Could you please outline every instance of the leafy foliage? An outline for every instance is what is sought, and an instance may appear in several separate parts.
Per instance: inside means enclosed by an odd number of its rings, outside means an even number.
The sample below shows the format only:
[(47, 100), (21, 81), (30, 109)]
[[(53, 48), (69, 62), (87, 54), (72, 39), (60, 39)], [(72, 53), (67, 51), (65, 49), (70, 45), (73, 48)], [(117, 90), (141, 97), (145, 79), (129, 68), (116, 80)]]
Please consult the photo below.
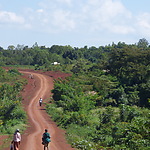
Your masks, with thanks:
[[(127, 149), (142, 149), (150, 146), (149, 143), (149, 136), (150, 130), (149, 121), (150, 113), (149, 109), (138, 108), (137, 106), (131, 106), (124, 104), (124, 101), (117, 107), (108, 106), (102, 107), (97, 106), (97, 104), (95, 100), (99, 98), (98, 94), (86, 91), (79, 87), (88, 83), (91, 83), (87, 81), (81, 82), (80, 80), (80, 76), (78, 75), (76, 80), (75, 76), (67, 78), (67, 80), (61, 81), (55, 81), (55, 87), (52, 91), (54, 95), (53, 94), (54, 101), (55, 99), (55, 104), (47, 105), (47, 110), (54, 118), (54, 120), (68, 131), (68, 137), (73, 146), (79, 149), (98, 149), (102, 148), (109, 149), (120, 149), (124, 148)], [(100, 92), (101, 96), (102, 94), (106, 95), (106, 92)], [(112, 103), (108, 101), (107, 105)], [(101, 103), (106, 103), (105, 101)]]
[[(21, 91), (23, 86), (25, 83), (25, 81), (21, 80), (22, 79), (18, 80), (20, 73), (16, 70), (15, 69), (9, 70), (7, 73), (4, 69), (0, 68), (1, 72), (2, 73), (0, 77), (1, 80), (0, 80), (2, 84), (1, 83), (0, 90), (0, 110), (1, 108), (0, 115), (0, 131), (4, 133), (12, 133), (13, 129), (16, 125), (23, 124), (25, 123), (26, 115), (24, 111), (21, 106), (21, 97), (19, 96), (19, 92)], [(15, 84), (14, 81), (14, 80), (16, 80)], [(7, 84), (6, 82), (7, 80)]]
[[(102, 149), (129, 149), (133, 150), (150, 149), (150, 140), (149, 136), (150, 132), (150, 112), (149, 110), (150, 102), (150, 49), (149, 42), (143, 38), (136, 44), (127, 45), (123, 42), (118, 42), (118, 44), (112, 43), (112, 45), (101, 46), (97, 48), (93, 46), (89, 47), (85, 46), (82, 48), (54, 45), (49, 48), (43, 46), (39, 47), (37, 43), (32, 47), (18, 45), (15, 49), (14, 45), (9, 46), (7, 50), (0, 48), (0, 65), (32, 65), (37, 69), (52, 70), (57, 71), (59, 70), (71, 73), (73, 75), (65, 80), (58, 79), (54, 84), (52, 104), (47, 104), (47, 111), (59, 125), (67, 130), (68, 139), (72, 144), (75, 147), (79, 149), (95, 150)], [(15, 114), (21, 118), (24, 116), (18, 114), (16, 110), (15, 99), (16, 96), (12, 94), (8, 95), (7, 92), (4, 94), (1, 101), (5, 101), (8, 111), (14, 110)], [(14, 69), (7, 74), (4, 70), (0, 69), (0, 78), (1, 84), (10, 81), (15, 78), (17, 72)], [(9, 85), (1, 86), (2, 91), (14, 91), (17, 92), (21, 89), (20, 82), (14, 85), (10, 89)], [(53, 62), (59, 62), (61, 65), (53, 65)], [(4, 117), (0, 121), (4, 124)], [(14, 112), (9, 115), (13, 115), (15, 119)]]

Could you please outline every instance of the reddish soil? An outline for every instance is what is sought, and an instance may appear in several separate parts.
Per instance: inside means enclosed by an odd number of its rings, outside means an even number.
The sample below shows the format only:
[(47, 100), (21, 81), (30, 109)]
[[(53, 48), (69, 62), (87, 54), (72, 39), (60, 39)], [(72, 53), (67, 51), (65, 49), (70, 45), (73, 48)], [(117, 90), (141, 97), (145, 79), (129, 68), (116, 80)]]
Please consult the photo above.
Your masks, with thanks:
[[(51, 95), (52, 97), (51, 91), (53, 88), (53, 79), (57, 79), (60, 78), (64, 79), (66, 77), (71, 75), (59, 72), (54, 72), (50, 71), (48, 72), (44, 72), (29, 70), (20, 70), (24, 75), (23, 77), (27, 79), (28, 83), (25, 87), (22, 93), (24, 110), (25, 109), (26, 110), (28, 117), (28, 126), (25, 132), (20, 134), (22, 134), (22, 139), (20, 147), (21, 150), (41, 150), (43, 149), (43, 145), (41, 144), (42, 140), (41, 141), (42, 135), (45, 129), (49, 129), (48, 130), (51, 136), (51, 141), (49, 145), (50, 150), (72, 150), (75, 149), (71, 147), (67, 142), (65, 138), (65, 131), (59, 128), (52, 120), (47, 114), (45, 110), (45, 105), (39, 106), (38, 102), (40, 97), (43, 98), (43, 103), (48, 102), (49, 102)], [(33, 79), (28, 78), (28, 77), (31, 72), (34, 77)], [(8, 149), (3, 149), (5, 150), (9, 149), (7, 148)]]

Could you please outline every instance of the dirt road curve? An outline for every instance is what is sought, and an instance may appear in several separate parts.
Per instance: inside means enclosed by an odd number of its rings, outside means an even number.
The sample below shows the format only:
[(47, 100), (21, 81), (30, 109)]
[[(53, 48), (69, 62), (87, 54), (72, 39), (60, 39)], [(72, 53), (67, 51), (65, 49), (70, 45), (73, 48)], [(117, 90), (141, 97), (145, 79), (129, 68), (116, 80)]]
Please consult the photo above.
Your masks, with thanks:
[[(23, 103), (26, 111), (27, 111), (29, 122), (29, 126), (25, 132), (22, 136), (22, 141), (20, 147), (21, 150), (43, 150), (43, 145), (41, 144), (41, 140), (43, 132), (44, 132), (45, 128), (47, 128), (51, 136), (50, 150), (73, 150), (73, 148), (68, 144), (67, 143), (65, 139), (65, 134), (63, 130), (59, 129), (46, 113), (44, 109), (44, 106), (40, 107), (38, 101), (41, 96), (43, 98), (43, 102), (48, 100), (49, 99), (51, 95), (50, 91), (53, 87), (53, 79), (50, 77), (42, 74), (36, 73), (31, 73), (34, 75), (34, 79), (29, 79), (29, 82), (22, 94), (23, 98)], [(26, 79), (27, 78), (30, 73), (31, 72), (20, 71), (25, 74), (24, 75)]]

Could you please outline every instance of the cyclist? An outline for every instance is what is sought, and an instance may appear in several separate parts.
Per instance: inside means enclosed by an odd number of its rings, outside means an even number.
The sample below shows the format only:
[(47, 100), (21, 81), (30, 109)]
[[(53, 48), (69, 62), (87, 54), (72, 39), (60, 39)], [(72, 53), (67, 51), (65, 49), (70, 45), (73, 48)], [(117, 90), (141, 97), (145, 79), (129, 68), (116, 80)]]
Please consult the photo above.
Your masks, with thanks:
[(47, 150), (49, 150), (48, 146), (49, 144), (49, 142), (51, 142), (50, 138), (51, 138), (50, 134), (49, 134), (47, 129), (45, 129), (45, 133), (44, 131), (42, 138), (42, 143), (44, 146), (44, 150), (46, 150), (47, 147)]
[(41, 97), (39, 100), (39, 105), (42, 106), (42, 101), (43, 101)]

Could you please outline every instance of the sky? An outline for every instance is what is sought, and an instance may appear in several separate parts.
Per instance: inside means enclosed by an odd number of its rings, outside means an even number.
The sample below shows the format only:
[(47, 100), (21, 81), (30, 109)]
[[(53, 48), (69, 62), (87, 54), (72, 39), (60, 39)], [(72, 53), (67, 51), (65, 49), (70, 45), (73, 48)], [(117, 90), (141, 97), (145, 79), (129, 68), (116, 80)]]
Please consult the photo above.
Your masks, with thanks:
[(15, 46), (22, 45), (31, 47), (37, 42), (38, 45), (41, 46), (51, 47), (53, 45), (60, 45), (64, 46), (69, 45), (73, 47), (78, 47), (80, 48), (86, 46), (90, 47), (93, 46), (97, 47), (101, 46), (105, 46), (113, 43), (124, 42), (127, 44), (133, 44), (137, 43), (140, 39), (144, 38), (150, 43), (150, 0), (0, 0), (0, 47), (7, 48), (11, 45)]

